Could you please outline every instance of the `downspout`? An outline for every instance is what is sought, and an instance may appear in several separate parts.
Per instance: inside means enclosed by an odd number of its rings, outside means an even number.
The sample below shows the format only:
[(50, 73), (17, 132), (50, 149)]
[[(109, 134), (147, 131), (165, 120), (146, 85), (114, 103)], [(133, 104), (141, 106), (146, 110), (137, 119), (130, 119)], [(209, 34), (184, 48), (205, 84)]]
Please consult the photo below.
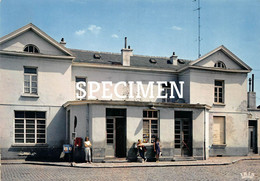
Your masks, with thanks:
[(204, 154), (203, 160), (206, 160), (206, 106), (204, 109), (204, 146), (203, 153), (204, 151), (203, 156)]

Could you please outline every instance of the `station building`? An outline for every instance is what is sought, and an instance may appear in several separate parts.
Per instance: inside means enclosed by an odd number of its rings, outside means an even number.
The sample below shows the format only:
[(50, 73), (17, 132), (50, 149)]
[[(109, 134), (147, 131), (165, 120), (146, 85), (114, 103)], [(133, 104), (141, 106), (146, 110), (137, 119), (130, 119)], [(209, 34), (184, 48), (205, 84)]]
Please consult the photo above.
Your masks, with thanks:
[[(147, 155), (152, 161), (153, 155), (153, 142), (156, 136), (160, 138), (162, 154), (161, 160), (172, 160), (180, 158), (206, 159), (211, 156), (243, 156), (251, 154), (260, 154), (260, 109), (256, 108), (254, 81), (251, 79), (248, 87), (248, 74), (252, 69), (223, 45), (215, 49), (195, 60), (180, 59), (175, 53), (166, 57), (160, 57), (136, 55), (126, 42), (120, 53), (90, 51), (67, 48), (64, 39), (58, 42), (34, 25), (29, 24), (1, 38), (0, 51), (0, 119), (1, 123), (0, 132), (0, 143), (2, 159), (24, 158), (30, 156), (39, 156), (58, 157), (65, 143), (73, 144), (73, 137), (89, 137), (93, 146), (93, 159), (97, 162), (112, 158), (125, 158), (129, 160), (136, 160), (135, 144), (139, 138), (148, 148)], [(89, 97), (89, 86), (81, 87), (87, 91), (86, 97), (82, 99), (77, 99), (76, 94), (82, 94), (76, 87), (76, 82), (86, 82), (95, 81), (100, 83), (104, 81), (111, 81), (111, 91), (118, 82), (141, 81), (144, 85), (144, 89), (148, 89), (148, 82), (153, 81), (160, 81), (167, 82), (163, 87), (154, 86), (153, 93), (164, 96), (164, 98), (130, 96), (129, 87), (122, 84), (119, 88), (119, 93), (123, 97), (102, 98), (102, 89), (95, 93), (95, 99)], [(171, 89), (166, 84), (171, 81), (178, 83), (183, 81), (183, 95), (180, 99), (175, 92), (175, 98), (170, 98)], [(133, 95), (137, 94), (137, 87), (133, 88)]]

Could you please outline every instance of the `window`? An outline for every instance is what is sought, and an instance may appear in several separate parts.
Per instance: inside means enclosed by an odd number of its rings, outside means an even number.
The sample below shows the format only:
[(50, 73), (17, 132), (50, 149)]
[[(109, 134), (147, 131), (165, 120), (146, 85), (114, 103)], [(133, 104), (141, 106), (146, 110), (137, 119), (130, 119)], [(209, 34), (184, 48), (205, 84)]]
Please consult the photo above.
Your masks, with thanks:
[(220, 80), (215, 80), (214, 96), (214, 102), (217, 103), (224, 103), (224, 81)]
[(226, 66), (222, 61), (217, 61), (219, 62), (215, 63), (214, 67), (220, 68), (224, 68), (225, 70)]
[(162, 98), (162, 102), (168, 103), (166, 102), (172, 102), (170, 98), (171, 92), (171, 86), (170, 82), (167, 82), (167, 85), (163, 84), (162, 86), (163, 90), (161, 94), (163, 95), (161, 96), (165, 96), (167, 93), (167, 98)]
[(96, 53), (93, 55), (94, 59), (101, 59), (101, 55), (97, 53)]
[(158, 122), (159, 112), (156, 110), (144, 110), (143, 113), (143, 143), (152, 143), (154, 142), (156, 137), (158, 137), (158, 130), (159, 132), (158, 124), (159, 126)]
[(107, 143), (109, 144), (113, 144), (114, 142), (115, 132), (114, 134), (115, 127), (115, 123), (114, 119), (111, 119), (107, 118), (106, 121), (106, 127), (107, 139)]
[(37, 89), (37, 68), (34, 68), (24, 67), (24, 93), (31, 94), (35, 94), (36, 96), (38, 92)]
[(39, 50), (37, 46), (30, 44), (28, 45), (26, 45), (24, 49), (24, 52), (35, 53), (39, 53)]
[[(86, 78), (84, 78), (76, 77), (76, 84), (79, 82), (86, 82)], [(77, 95), (82, 96), (83, 94), (83, 92), (77, 89), (76, 90), (76, 95), (79, 94)], [(85, 91), (86, 89), (87, 88), (82, 85), (84, 84), (80, 84), (80, 88), (84, 89)], [(86, 98), (83, 98), (84, 101)], [(79, 99), (77, 100), (81, 100), (83, 99)]]
[(45, 112), (25, 111), (15, 111), (15, 143), (46, 143), (46, 117)]
[(213, 124), (213, 145), (221, 145), (225, 144), (225, 117), (215, 116), (213, 118), (214, 123)]

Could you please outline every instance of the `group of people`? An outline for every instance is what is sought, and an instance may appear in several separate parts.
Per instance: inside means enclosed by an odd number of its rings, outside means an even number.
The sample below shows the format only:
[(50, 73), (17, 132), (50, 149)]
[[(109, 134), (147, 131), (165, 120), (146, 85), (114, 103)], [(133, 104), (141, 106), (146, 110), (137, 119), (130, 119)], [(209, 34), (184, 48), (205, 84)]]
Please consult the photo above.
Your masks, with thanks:
[[(91, 156), (92, 158), (91, 153), (91, 147), (92, 145), (89, 139), (89, 137), (86, 137), (84, 142), (85, 152), (85, 161), (91, 163), (92, 161)], [(137, 148), (140, 156), (141, 156), (144, 162), (148, 161), (147, 160), (146, 156), (145, 158), (145, 153), (147, 150), (145, 146), (139, 138), (137, 145)], [(153, 148), (155, 153), (156, 158), (156, 162), (160, 161), (159, 160), (159, 157), (161, 153), (160, 147), (159, 138), (156, 138), (153, 144)]]
[[(137, 145), (137, 148), (140, 156), (141, 156), (144, 162), (148, 161), (147, 160), (146, 156), (145, 158), (145, 153), (147, 150), (145, 146), (139, 138)], [(156, 162), (159, 162), (159, 157), (161, 153), (159, 139), (158, 137), (156, 138), (155, 139), (155, 140), (153, 144), (153, 148), (156, 158)]]

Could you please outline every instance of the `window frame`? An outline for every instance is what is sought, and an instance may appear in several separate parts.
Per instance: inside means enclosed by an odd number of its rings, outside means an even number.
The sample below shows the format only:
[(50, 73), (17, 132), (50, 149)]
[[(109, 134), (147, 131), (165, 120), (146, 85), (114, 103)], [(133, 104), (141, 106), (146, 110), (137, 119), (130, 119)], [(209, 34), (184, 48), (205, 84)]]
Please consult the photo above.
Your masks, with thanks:
[[(141, 129), (143, 129), (142, 140), (144, 144), (152, 144), (155, 142), (152, 142), (152, 122), (153, 120), (157, 120), (157, 137), (159, 137), (160, 133), (160, 111), (158, 110), (150, 109), (146, 109), (142, 111), (143, 116), (142, 120), (143, 124), (143, 128)], [(147, 142), (144, 141), (144, 120), (147, 121), (148, 121), (148, 126), (149, 141)], [(150, 117), (148, 116), (149, 114), (148, 112), (157, 112), (157, 117)], [(144, 113), (145, 111), (147, 112), (147, 116), (148, 117), (144, 117)]]
[(165, 96), (167, 92), (167, 98), (162, 98), (162, 102), (164, 103), (168, 103), (172, 102), (172, 99), (170, 98), (171, 94), (171, 86), (170, 82), (167, 82), (167, 86), (166, 84), (162, 84), (163, 91), (161, 92), (161, 96)]
[[(23, 76), (24, 74), (23, 83), (23, 93), (26, 95), (38, 95), (38, 89), (39, 91), (38, 86), (38, 67), (24, 66), (24, 71)], [(32, 92), (32, 88), (35, 88), (35, 87), (32, 87), (32, 82), (35, 82), (35, 81), (32, 81), (32, 76), (36, 76), (36, 88), (36, 93), (34, 93)], [(30, 73), (25, 73), (25, 69), (27, 68), (31, 68), (36, 69), (36, 74)], [(25, 76), (29, 76), (29, 87), (26, 87), (25, 84)], [(29, 88), (29, 93), (27, 92), (25, 92), (25, 88)]]
[(226, 69), (226, 66), (224, 62), (222, 61), (217, 61), (214, 65), (215, 68), (219, 68)]
[[(214, 100), (214, 104), (224, 104), (225, 102), (225, 81), (223, 80), (214, 80)], [(222, 86), (220, 86), (216, 85), (216, 81), (222, 82)], [(222, 88), (222, 92), (219, 91), (220, 88)], [(218, 96), (221, 94), (219, 93), (222, 93), (222, 97)], [(221, 97), (222, 101), (222, 102), (219, 101)], [(217, 100), (216, 102), (215, 100), (216, 98)], [(217, 88), (217, 92), (216, 90)], [(216, 96), (217, 94), (217, 98)]]
[[(24, 46), (23, 51), (27, 53), (37, 53), (35, 54), (40, 53), (40, 51), (38, 47), (36, 45), (32, 44), (28, 44)], [(29, 51), (29, 47), (32, 47), (33, 49), (33, 51), (31, 52)], [(25, 51), (26, 48), (28, 48), (28, 51)], [(35, 48), (36, 50), (39, 52), (35, 52)]]
[[(213, 120), (212, 133), (212, 145), (215, 146), (226, 146), (226, 117), (224, 116), (213, 116)], [(214, 118), (216, 118), (219, 117), (223, 118), (223, 140), (224, 138), (223, 143), (214, 143), (213, 137), (214, 135), (214, 126), (215, 122)]]
[(166, 92), (167, 94), (167, 98), (162, 98), (162, 102), (165, 103), (171, 103), (172, 101), (170, 97), (171, 95), (171, 88), (169, 87), (163, 87), (164, 90), (161, 92), (162, 97), (163, 95), (164, 97)]
[(78, 99), (76, 95), (78, 91), (76, 88), (77, 80), (77, 78), (81, 79), (85, 79), (86, 86), (85, 89), (86, 93), (87, 92), (87, 77), (77, 76), (75, 76), (75, 99), (78, 100), (87, 100), (87, 93), (86, 95), (86, 97), (82, 99)]
[[(14, 145), (46, 145), (47, 143), (47, 111), (42, 111), (20, 110), (16, 110), (15, 109), (14, 114), (13, 131), (14, 129), (13, 137), (13, 141)], [(27, 126), (26, 120), (34, 120), (34, 142), (26, 142), (27, 136), (26, 138), (27, 132), (26, 128), (27, 129), (29, 129), (25, 126)], [(15, 127), (16, 125), (16, 120), (23, 120), (23, 128), (18, 128), (23, 130), (23, 133), (20, 133), (23, 134), (23, 142), (16, 142), (16, 134), (20, 134), (19, 133), (16, 133), (16, 129), (19, 129)], [(27, 113), (25, 112), (34, 112), (34, 118), (26, 118), (25, 114)], [(16, 118), (15, 113), (17, 112), (23, 112), (24, 116), (23, 118)], [(44, 138), (40, 138), (40, 139), (44, 139), (44, 142), (39, 142), (38, 144), (38, 134), (43, 134), (45, 135)], [(44, 113), (45, 117), (46, 118), (37, 118), (36, 113), (39, 112)], [(45, 121), (44, 128), (37, 128), (38, 125), (42, 125), (43, 124), (39, 124), (38, 121), (43, 121), (43, 120)], [(39, 133), (36, 131), (44, 129), (44, 133)]]

